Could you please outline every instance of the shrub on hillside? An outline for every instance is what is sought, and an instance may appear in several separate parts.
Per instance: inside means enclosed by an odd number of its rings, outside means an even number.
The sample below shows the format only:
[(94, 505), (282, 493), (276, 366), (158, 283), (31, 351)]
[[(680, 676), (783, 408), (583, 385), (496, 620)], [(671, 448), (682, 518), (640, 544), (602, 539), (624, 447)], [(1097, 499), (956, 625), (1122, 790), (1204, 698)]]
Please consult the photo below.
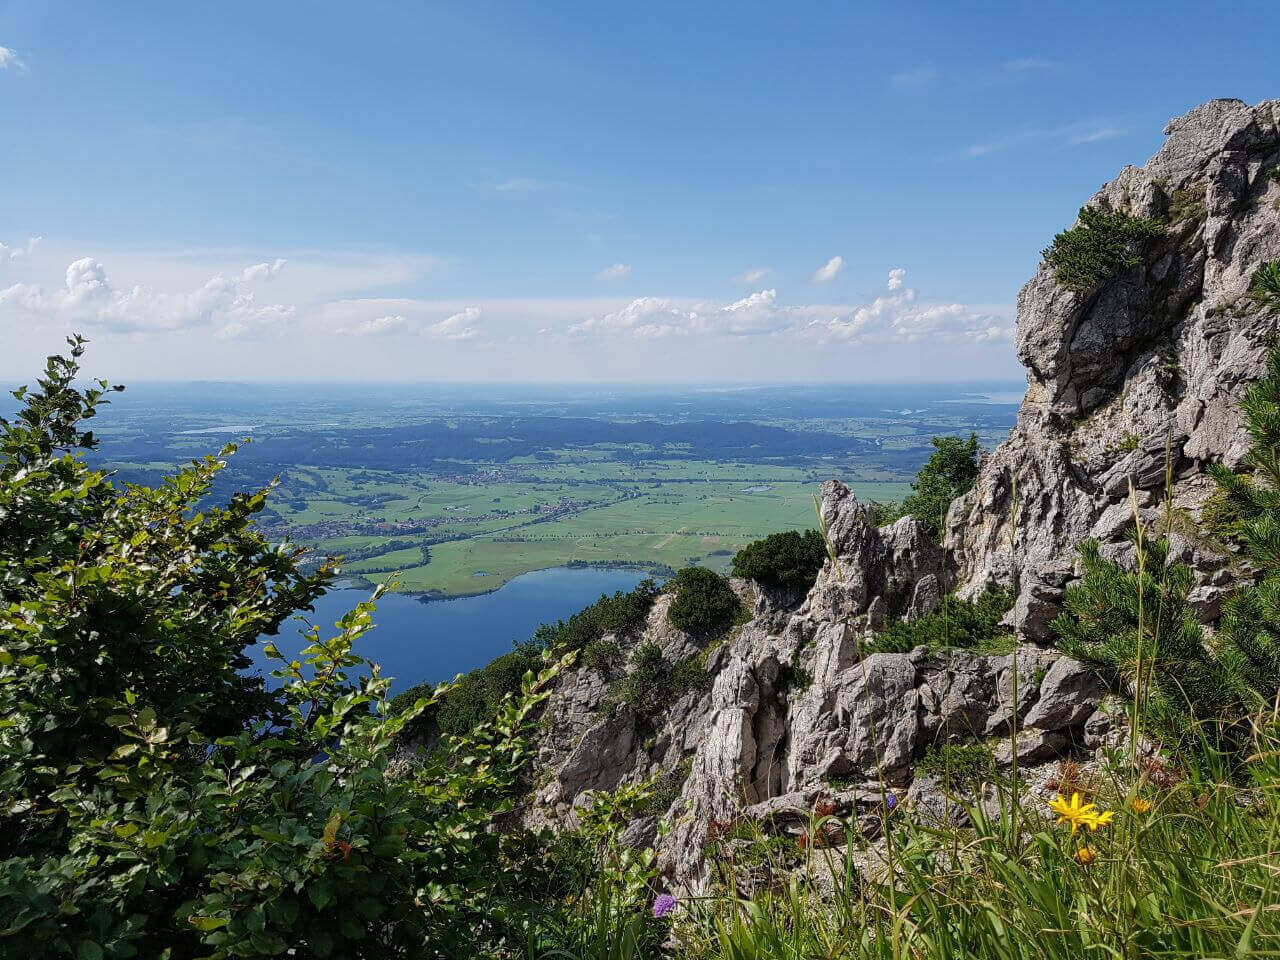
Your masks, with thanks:
[(1241, 406), (1252, 444), (1238, 472), (1219, 464), (1208, 467), (1218, 487), (1201, 515), (1213, 534), (1239, 543), (1257, 572), (1257, 582), (1241, 585), (1225, 604), (1218, 632), (1207, 638), (1187, 601), (1195, 579), (1189, 567), (1170, 562), (1168, 540), (1146, 538), (1140, 528), (1134, 538), (1143, 561), (1143, 571), (1100, 558), (1097, 544), (1088, 540), (1079, 550), (1085, 573), (1081, 583), (1068, 589), (1063, 612), (1053, 623), (1065, 652), (1098, 663), (1138, 696), (1143, 714), (1156, 731), (1175, 743), (1186, 741), (1192, 721), (1204, 721), (1222, 730), (1273, 704), (1280, 686), (1280, 510), (1280, 350), (1271, 350), (1266, 375), (1249, 390)]
[(434, 740), (436, 735), (461, 736), (491, 721), (497, 716), (504, 701), (520, 692), (524, 676), (539, 669), (543, 658), (541, 650), (531, 644), (521, 644), (511, 651), (496, 658), (488, 664), (465, 674), (441, 692), (436, 691), (437, 684), (425, 683), (407, 689), (390, 700), (388, 711), (393, 717), (413, 708), (421, 698), (430, 698), (431, 706), (417, 714), (404, 730), (407, 736)]
[(668, 610), (668, 618), (672, 625), (690, 634), (707, 635), (727, 629), (733, 622), (741, 610), (741, 602), (725, 578), (706, 568), (686, 567), (677, 572), (670, 585), (674, 598)]
[(596, 603), (555, 624), (542, 624), (533, 636), (533, 644), (546, 649), (558, 651), (582, 650), (606, 634), (631, 631), (643, 624), (661, 588), (653, 578), (646, 578), (630, 592), (619, 591), (612, 595), (602, 595)]
[(1087, 540), (1079, 547), (1079, 560), (1084, 572), (1080, 581), (1066, 590), (1062, 613), (1052, 622), (1061, 649), (1071, 657), (1098, 665), (1115, 683), (1141, 698), (1144, 719), (1151, 731), (1176, 745), (1190, 732), (1189, 720), (1218, 718), (1229, 713), (1235, 700), (1230, 676), (1205, 643), (1204, 632), (1187, 600), (1194, 582), (1190, 567), (1170, 562), (1168, 540), (1144, 538), (1141, 548), (1146, 558), (1140, 575), (1136, 567), (1101, 558), (1097, 541)]
[(935, 649), (960, 648), (974, 648), (992, 650), (1004, 649), (1013, 643), (1013, 634), (999, 626), (1000, 621), (1013, 604), (1015, 598), (1011, 589), (995, 588), (985, 592), (972, 602), (948, 594), (938, 610), (912, 621), (894, 621), (867, 642), (868, 650), (875, 652), (907, 652), (921, 645)]
[(826, 543), (820, 532), (812, 529), (803, 532), (789, 531), (772, 534), (749, 544), (732, 558), (732, 571), (734, 576), (752, 580), (770, 587), (807, 589), (812, 586), (827, 557)]
[(631, 704), (641, 716), (653, 716), (686, 693), (704, 686), (708, 678), (700, 656), (696, 655), (671, 664), (665, 660), (657, 643), (647, 642), (640, 645), (633, 654), (629, 672), (619, 680), (611, 692), (610, 701)]
[(995, 769), (992, 749), (988, 744), (979, 742), (957, 744), (947, 744), (931, 747), (916, 765), (916, 773), (934, 776), (940, 780), (944, 788), (949, 791), (975, 791), (983, 781), (991, 777)]
[(1225, 604), (1220, 629), (1213, 643), (1219, 659), (1229, 670), (1236, 696), (1241, 703), (1255, 707), (1275, 703), (1280, 686), (1280, 348), (1273, 348), (1268, 358), (1267, 375), (1248, 391), (1241, 407), (1252, 444), (1238, 472), (1217, 464), (1208, 468), (1219, 489), (1213, 499), (1219, 510), (1222, 529), (1241, 546), (1257, 573), (1257, 582), (1240, 587)]
[(433, 958), (505, 953), (528, 942), (527, 925), (509, 892), (521, 882), (512, 869), (499, 869), (499, 838), (488, 825), (503, 810), (526, 755), (523, 735), (539, 696), (531, 676), (493, 722), (447, 744), (409, 778), (396, 771), (396, 736), (426, 702), (389, 719), (386, 682), (375, 669), (357, 678), (364, 663), (352, 648), (372, 623), (370, 602), (342, 616), (332, 637), (311, 629), (307, 648), (292, 662), (267, 645), (280, 685), (271, 690), (249, 673), (245, 649), (314, 601), (333, 575), (329, 568), (304, 573), (299, 548), (270, 542), (253, 527), (267, 491), (237, 495), (222, 509), (203, 502), (224, 461), (210, 457), (179, 470), (159, 488), (119, 487), (83, 460), (96, 441), (84, 425), (104, 401), (105, 382), (83, 391), (74, 386), (83, 344), (76, 338), (69, 358), (52, 357), (36, 390), (16, 392), (23, 406), (13, 421), (0, 421), (0, 955), (34, 958), (297, 956)]
[(1165, 229), (1161, 223), (1120, 212), (1111, 212), (1085, 207), (1080, 210), (1078, 226), (1056, 234), (1050, 247), (1042, 251), (1042, 256), (1053, 269), (1057, 281), (1064, 286), (1081, 293), (1090, 293), (1122, 272), (1140, 265), (1147, 247), (1155, 240), (1165, 235)]
[(874, 519), (877, 526), (883, 526), (907, 515), (913, 516), (922, 523), (935, 540), (942, 539), (945, 516), (952, 502), (972, 488), (978, 474), (978, 444), (976, 434), (971, 433), (968, 439), (952, 436), (932, 437), (933, 452), (911, 483), (913, 493), (900, 503), (873, 503)]
[(1252, 276), (1249, 290), (1249, 294), (1259, 303), (1271, 310), (1280, 310), (1280, 261), (1270, 261), (1259, 266)]

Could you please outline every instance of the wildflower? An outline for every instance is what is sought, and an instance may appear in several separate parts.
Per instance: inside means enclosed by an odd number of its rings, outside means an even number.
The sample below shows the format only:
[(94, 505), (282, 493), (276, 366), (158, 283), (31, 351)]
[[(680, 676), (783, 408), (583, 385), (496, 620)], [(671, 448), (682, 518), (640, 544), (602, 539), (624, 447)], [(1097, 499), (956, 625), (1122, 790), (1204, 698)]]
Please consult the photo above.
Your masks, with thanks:
[(1058, 823), (1070, 822), (1073, 836), (1081, 825), (1095, 830), (1110, 823), (1114, 817), (1114, 813), (1110, 811), (1099, 812), (1093, 803), (1085, 804), (1081, 802), (1081, 795), (1076, 791), (1069, 802), (1061, 794), (1048, 804), (1051, 810), (1058, 814)]
[(1095, 861), (1098, 855), (1097, 850), (1091, 846), (1085, 845), (1077, 850), (1075, 856), (1075, 860), (1082, 865), (1087, 865)]
[(898, 801), (896, 795), (892, 793), (889, 793), (886, 798), (885, 803), (887, 809), (891, 812), (896, 808)]
[(1090, 821), (1094, 804), (1081, 804), (1081, 795), (1075, 791), (1069, 803), (1060, 793), (1049, 805), (1050, 809), (1058, 815), (1057, 823), (1070, 822), (1073, 835), (1081, 825), (1087, 825)]
[(1131, 807), (1133, 811), (1139, 814), (1145, 814), (1151, 809), (1152, 803), (1145, 799), (1135, 796), (1131, 801)]
[(663, 893), (656, 897), (653, 903), (652, 910), (654, 918), (660, 919), (666, 917), (674, 908), (677, 902), (675, 897), (668, 893)]

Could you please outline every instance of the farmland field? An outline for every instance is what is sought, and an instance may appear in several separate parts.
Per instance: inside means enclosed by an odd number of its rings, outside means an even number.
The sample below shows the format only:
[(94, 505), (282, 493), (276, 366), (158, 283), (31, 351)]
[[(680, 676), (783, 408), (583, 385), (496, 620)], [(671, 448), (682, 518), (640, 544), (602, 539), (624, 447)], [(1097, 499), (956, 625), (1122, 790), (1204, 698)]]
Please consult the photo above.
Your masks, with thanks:
[[(566, 565), (631, 565), (661, 574), (694, 563), (725, 572), (735, 551), (763, 534), (815, 525), (813, 498), (825, 479), (840, 478), (863, 500), (900, 500), (937, 434), (974, 432), (990, 447), (1008, 431), (1015, 407), (957, 387), (777, 387), (718, 392), (615, 388), (528, 388), (497, 399), (473, 387), (146, 385), (121, 396), (101, 419), (99, 456), (125, 480), (154, 482), (171, 466), (248, 436), (211, 495), (214, 500), (234, 489), (277, 483), (260, 522), (271, 535), (308, 545), (315, 556), (344, 555), (344, 572), (358, 582), (394, 581), (397, 589), (440, 597), (489, 592), (525, 572)], [(1006, 397), (1009, 385), (995, 385), (989, 395)]]

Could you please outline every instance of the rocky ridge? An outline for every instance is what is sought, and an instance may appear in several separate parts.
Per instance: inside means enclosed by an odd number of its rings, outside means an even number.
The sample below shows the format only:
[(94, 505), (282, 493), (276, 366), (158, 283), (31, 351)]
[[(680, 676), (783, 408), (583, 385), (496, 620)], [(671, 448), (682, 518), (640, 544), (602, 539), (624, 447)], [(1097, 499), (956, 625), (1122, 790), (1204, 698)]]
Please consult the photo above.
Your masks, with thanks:
[[(1261, 370), (1276, 320), (1246, 295), (1253, 270), (1280, 253), (1280, 100), (1253, 106), (1217, 99), (1169, 123), (1165, 145), (1144, 167), (1128, 167), (1087, 202), (1091, 207), (1164, 222), (1166, 230), (1137, 265), (1084, 294), (1064, 287), (1043, 263), (1018, 297), (1017, 349), (1028, 372), (1028, 390), (1009, 438), (982, 460), (977, 484), (950, 508), (942, 547), (911, 517), (880, 529), (844, 485), (832, 480), (823, 486), (820, 507), (836, 557), (805, 596), (774, 596), (749, 583), (735, 586), (755, 604), (752, 620), (717, 642), (686, 635), (666, 622), (667, 598), (659, 598), (642, 629), (617, 638), (621, 665), (641, 643), (656, 643), (668, 663), (697, 662), (702, 680), (649, 714), (609, 699), (611, 675), (582, 665), (562, 677), (544, 715), (530, 822), (563, 823), (591, 793), (660, 776), (670, 788), (661, 800), (671, 830), (656, 840), (657, 813), (634, 824), (628, 838), (637, 844), (657, 843), (665, 870), (680, 884), (696, 887), (708, 880), (707, 841), (744, 817), (796, 833), (819, 801), (830, 812), (855, 814), (872, 836), (889, 789), (922, 814), (938, 808), (940, 786), (915, 768), (924, 755), (946, 744), (985, 743), (997, 765), (1017, 764), (1030, 789), (1046, 783), (1062, 757), (1088, 758), (1109, 736), (1114, 708), (1094, 671), (1045, 647), (1064, 589), (1075, 576), (1074, 546), (1092, 536), (1112, 555), (1124, 554), (1132, 518), (1130, 483), (1144, 520), (1158, 522), (1171, 479), (1175, 552), (1197, 572), (1197, 611), (1210, 624), (1238, 572), (1230, 559), (1204, 545), (1191, 531), (1211, 487), (1202, 467), (1213, 460), (1236, 464), (1246, 448), (1237, 403)], [(933, 610), (949, 590), (972, 598), (990, 587), (1017, 587), (1008, 622), (1020, 643), (1015, 654), (953, 650), (866, 654), (867, 640), (894, 618), (916, 618)], [(1015, 688), (1019, 733), (1011, 743)]]

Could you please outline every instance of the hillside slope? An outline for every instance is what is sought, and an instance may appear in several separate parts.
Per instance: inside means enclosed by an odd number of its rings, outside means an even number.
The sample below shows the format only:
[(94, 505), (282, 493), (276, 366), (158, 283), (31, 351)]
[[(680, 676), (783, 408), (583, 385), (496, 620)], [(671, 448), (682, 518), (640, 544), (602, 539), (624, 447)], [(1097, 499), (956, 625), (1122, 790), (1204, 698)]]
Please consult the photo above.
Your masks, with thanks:
[[(1087, 202), (1091, 210), (1128, 215), (1150, 238), (1126, 245), (1127, 258), (1082, 284), (1046, 261), (1021, 291), (1018, 304), (1018, 353), (1028, 371), (1028, 388), (1014, 432), (983, 461), (975, 489), (951, 505), (943, 547), (932, 544), (914, 518), (876, 529), (871, 510), (835, 480), (823, 486), (821, 509), (838, 562), (828, 562), (806, 597), (772, 597), (745, 583), (738, 588), (753, 597), (755, 617), (717, 644), (672, 629), (661, 600), (641, 630), (617, 638), (618, 656), (603, 668), (580, 667), (562, 678), (545, 714), (534, 798), (525, 816), (535, 822), (563, 821), (589, 793), (662, 775), (670, 791), (662, 800), (671, 830), (656, 841), (670, 875), (695, 888), (708, 879), (707, 842), (746, 819), (797, 833), (819, 797), (836, 813), (857, 812), (871, 836), (886, 789), (925, 811), (940, 801), (937, 781), (916, 771), (919, 760), (946, 745), (974, 744), (1005, 768), (1014, 760), (1009, 734), (1017, 689), (1017, 762), (1030, 789), (1042, 789), (1062, 756), (1086, 760), (1115, 733), (1106, 688), (1093, 671), (1044, 646), (1065, 587), (1076, 576), (1075, 547), (1088, 536), (1101, 540), (1105, 555), (1124, 555), (1132, 519), (1129, 486), (1149, 520), (1162, 514), (1170, 464), (1176, 553), (1196, 571), (1195, 608), (1211, 624), (1240, 566), (1190, 533), (1213, 486), (1202, 470), (1208, 462), (1237, 463), (1246, 448), (1237, 403), (1261, 372), (1276, 320), (1246, 294), (1256, 267), (1280, 256), (1280, 100), (1253, 106), (1217, 99), (1168, 124), (1166, 145), (1142, 168), (1128, 167)], [(992, 587), (1013, 588), (1017, 598), (1007, 620), (1019, 640), (1016, 678), (1013, 654), (944, 649), (864, 655), (868, 642), (890, 621), (927, 614), (952, 589), (972, 599)], [(673, 700), (645, 713), (608, 696), (642, 644), (657, 643), (667, 664), (691, 663), (702, 673)], [(630, 840), (655, 843), (656, 813), (633, 824)]]

